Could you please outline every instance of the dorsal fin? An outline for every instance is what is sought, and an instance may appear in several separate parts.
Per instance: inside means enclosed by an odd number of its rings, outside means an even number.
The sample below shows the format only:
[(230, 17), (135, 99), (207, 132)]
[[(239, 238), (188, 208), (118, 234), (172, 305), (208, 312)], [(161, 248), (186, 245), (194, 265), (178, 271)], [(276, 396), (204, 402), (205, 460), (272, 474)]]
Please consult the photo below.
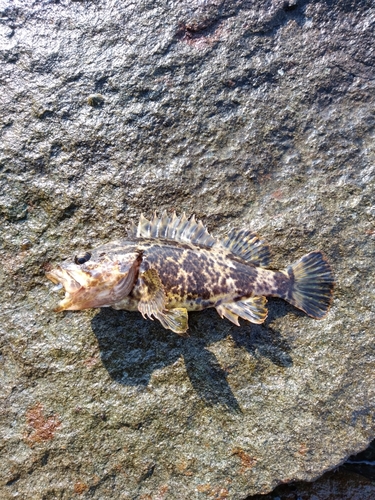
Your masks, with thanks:
[(236, 230), (232, 229), (227, 237), (222, 241), (222, 245), (236, 255), (249, 262), (250, 262), (258, 267), (268, 267), (270, 260), (270, 251), (268, 245), (263, 241), (254, 233), (248, 230)]
[(196, 221), (194, 214), (189, 220), (184, 213), (178, 218), (175, 212), (170, 219), (165, 211), (158, 217), (155, 213), (151, 221), (147, 220), (143, 215), (141, 215), (138, 226), (132, 225), (128, 233), (128, 237), (163, 238), (183, 242), (188, 242), (208, 247), (212, 247), (217, 241), (212, 237), (204, 226), (201, 221)]

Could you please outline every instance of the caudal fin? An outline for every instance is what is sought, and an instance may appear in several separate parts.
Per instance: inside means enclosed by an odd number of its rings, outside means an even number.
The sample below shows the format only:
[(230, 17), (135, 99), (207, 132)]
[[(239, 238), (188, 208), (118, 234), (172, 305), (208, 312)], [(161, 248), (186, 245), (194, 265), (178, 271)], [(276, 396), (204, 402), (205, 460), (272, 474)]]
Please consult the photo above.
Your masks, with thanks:
[(304, 256), (298, 261), (290, 266), (286, 270), (290, 279), (290, 286), (287, 300), (296, 307), (300, 309), (313, 318), (320, 319), (324, 317), (329, 309), (332, 299), (334, 284), (334, 277), (330, 266), (321, 252), (315, 251)]

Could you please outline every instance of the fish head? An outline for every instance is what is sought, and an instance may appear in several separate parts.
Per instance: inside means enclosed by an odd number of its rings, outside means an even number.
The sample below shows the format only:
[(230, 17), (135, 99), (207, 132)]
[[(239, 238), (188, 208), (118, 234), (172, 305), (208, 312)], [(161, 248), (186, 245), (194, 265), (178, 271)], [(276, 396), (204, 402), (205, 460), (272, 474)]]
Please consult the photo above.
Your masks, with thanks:
[(112, 246), (104, 246), (92, 252), (88, 252), (75, 256), (74, 260), (62, 263), (46, 273), (46, 277), (54, 283), (64, 288), (65, 296), (54, 311), (58, 312), (65, 310), (80, 310), (90, 308), (111, 306), (129, 295), (137, 279), (141, 258), (140, 252), (135, 249), (117, 246)]

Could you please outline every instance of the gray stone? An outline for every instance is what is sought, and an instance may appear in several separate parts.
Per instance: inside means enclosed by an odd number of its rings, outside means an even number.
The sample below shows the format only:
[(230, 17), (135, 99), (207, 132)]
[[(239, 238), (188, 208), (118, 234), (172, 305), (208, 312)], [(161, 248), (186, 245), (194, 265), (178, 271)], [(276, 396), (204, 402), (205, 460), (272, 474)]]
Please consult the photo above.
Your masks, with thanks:
[[(248, 494), (267, 493), (281, 482), (314, 479), (366, 446), (374, 434), (374, 241), (375, 237), (374, 156), (374, 33), (375, 13), (371, 2), (245, 1), (40, 1), (0, 1), (1, 84), (0, 111), (1, 317), (1, 498), (70, 499), (79, 494), (88, 498), (148, 499), (215, 498), (244, 499)], [(251, 227), (271, 243), (274, 268), (282, 268), (313, 248), (325, 251), (338, 277), (333, 307), (324, 321), (315, 321), (279, 300), (269, 300), (269, 317), (263, 326), (244, 324), (238, 328), (209, 311), (190, 315), (190, 338), (185, 340), (136, 314), (107, 310), (57, 314), (51, 310), (58, 300), (43, 272), (51, 265), (88, 248), (122, 236), (130, 222), (159, 209), (195, 212), (215, 235), (225, 235), (232, 226)]]

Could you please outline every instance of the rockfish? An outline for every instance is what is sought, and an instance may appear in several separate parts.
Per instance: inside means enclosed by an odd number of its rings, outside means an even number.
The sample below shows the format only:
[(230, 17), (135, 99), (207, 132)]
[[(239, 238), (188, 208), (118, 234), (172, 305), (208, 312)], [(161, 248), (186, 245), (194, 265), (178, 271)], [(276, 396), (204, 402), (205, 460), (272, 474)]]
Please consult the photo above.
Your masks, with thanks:
[(189, 219), (184, 215), (168, 217), (165, 212), (159, 217), (155, 216), (150, 221), (141, 216), (138, 226), (133, 225), (125, 239), (117, 240), (75, 257), (73, 262), (65, 262), (45, 274), (54, 284), (61, 284), (65, 290), (65, 297), (56, 308), (57, 312), (65, 310), (78, 310), (100, 307), (138, 311), (146, 318), (159, 320), (163, 327), (183, 336), (188, 329), (188, 311), (197, 311), (211, 307), (215, 307), (219, 315), (239, 326), (238, 317), (258, 324), (263, 323), (267, 317), (266, 296), (280, 297), (314, 318), (320, 319), (325, 316), (331, 304), (334, 282), (332, 270), (321, 251), (313, 251), (285, 269), (278, 271), (268, 269), (270, 257), (269, 247), (254, 233), (248, 230), (231, 230), (228, 236), (221, 240), (213, 238), (200, 221), (193, 216)]

